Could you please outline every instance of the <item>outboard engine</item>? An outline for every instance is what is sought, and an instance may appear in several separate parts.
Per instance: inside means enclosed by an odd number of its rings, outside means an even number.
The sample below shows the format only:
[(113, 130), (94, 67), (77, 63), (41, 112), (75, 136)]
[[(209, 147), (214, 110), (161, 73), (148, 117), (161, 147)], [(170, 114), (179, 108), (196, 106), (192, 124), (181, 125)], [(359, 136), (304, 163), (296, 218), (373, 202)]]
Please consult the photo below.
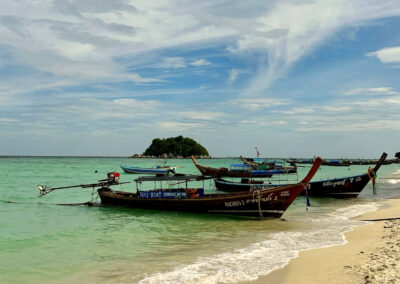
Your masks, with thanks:
[(120, 174), (121, 173), (115, 172), (110, 172), (108, 173), (107, 174), (107, 179), (110, 184), (117, 183), (119, 182)]

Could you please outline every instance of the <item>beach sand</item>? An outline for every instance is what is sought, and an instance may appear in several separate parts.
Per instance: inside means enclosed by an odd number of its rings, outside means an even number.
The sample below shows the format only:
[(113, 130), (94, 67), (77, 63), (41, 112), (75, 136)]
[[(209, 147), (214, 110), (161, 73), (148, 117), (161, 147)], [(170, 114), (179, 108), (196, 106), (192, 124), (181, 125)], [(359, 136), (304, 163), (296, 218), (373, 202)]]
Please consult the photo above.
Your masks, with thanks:
[[(257, 284), (262, 283), (347, 283), (400, 283), (400, 219), (387, 221), (374, 221), (358, 227), (351, 231), (346, 232), (345, 236), (347, 243), (342, 245), (304, 251), (300, 252), (299, 256), (291, 260), (288, 265), (256, 280), (247, 283)], [(359, 220), (400, 217), (400, 199), (395, 199), (385, 202), (385, 206), (379, 210), (362, 215), (357, 218)]]

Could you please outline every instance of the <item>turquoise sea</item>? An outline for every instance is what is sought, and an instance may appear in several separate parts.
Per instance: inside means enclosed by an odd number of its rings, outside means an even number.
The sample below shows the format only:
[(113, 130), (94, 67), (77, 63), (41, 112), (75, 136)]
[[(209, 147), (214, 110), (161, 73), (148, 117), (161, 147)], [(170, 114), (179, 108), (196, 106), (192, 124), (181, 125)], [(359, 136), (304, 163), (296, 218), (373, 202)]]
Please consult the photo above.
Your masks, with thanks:
[[(377, 186), (379, 194), (374, 198), (370, 183), (356, 200), (343, 200), (311, 198), (311, 206), (307, 211), (305, 198), (299, 196), (283, 216), (285, 220), (275, 219), (259, 220), (200, 214), (173, 212), (162, 212), (111, 207), (63, 206), (54, 204), (87, 202), (93, 198), (91, 189), (70, 189), (55, 191), (43, 197), (38, 197), (37, 185), (60, 186), (95, 182), (106, 177), (108, 171), (120, 171), (120, 165), (152, 167), (161, 161), (153, 159), (103, 158), (85, 157), (0, 157), (0, 252), (0, 283), (232, 283), (254, 279), (284, 265), (302, 250), (344, 243), (343, 233), (362, 222), (351, 219), (359, 214), (378, 209), (384, 199), (400, 196), (400, 165), (383, 165), (378, 174)], [(316, 179), (356, 175), (366, 172), (368, 166), (352, 166), (348, 167), (322, 167), (317, 174)], [(179, 166), (178, 173), (198, 173), (190, 159), (168, 160), (169, 165)], [(202, 164), (218, 167), (240, 162), (239, 159), (207, 159), (198, 161)], [(121, 173), (121, 181), (131, 181), (138, 176)], [(136, 184), (119, 185), (122, 190), (136, 191)], [(214, 190), (213, 182), (206, 181), (204, 187), (208, 192)], [(301, 167), (298, 174), (300, 180), (305, 174), (309, 167)]]

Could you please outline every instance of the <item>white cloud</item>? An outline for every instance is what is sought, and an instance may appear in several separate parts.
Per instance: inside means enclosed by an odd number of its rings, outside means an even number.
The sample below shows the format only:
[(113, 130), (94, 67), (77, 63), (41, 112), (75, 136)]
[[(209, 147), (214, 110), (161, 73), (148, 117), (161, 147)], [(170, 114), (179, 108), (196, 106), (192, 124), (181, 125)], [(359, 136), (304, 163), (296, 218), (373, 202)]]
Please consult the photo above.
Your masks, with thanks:
[[(248, 32), (241, 34), (235, 46), (230, 49), (238, 53), (245, 52), (252, 49), (264, 52), (264, 58), (261, 57), (260, 70), (247, 89), (241, 93), (246, 96), (262, 95), (264, 90), (269, 87), (278, 79), (284, 76), (296, 62), (305, 56), (311, 54), (315, 49), (328, 41), (341, 29), (347, 26), (355, 26), (374, 19), (393, 16), (397, 16), (400, 12), (400, 5), (395, 1), (364, 1), (348, 1), (342, 0), (338, 1), (323, 0), (319, 1), (304, 1), (296, 3), (288, 1), (275, 2), (275, 6), (256, 19), (257, 26), (249, 26)], [(264, 34), (274, 33), (273, 37)]]
[[(0, 5), (0, 44), (7, 46), (15, 62), (55, 76), (54, 80), (79, 84), (88, 80), (132, 80), (136, 82), (156, 82), (157, 78), (143, 78), (139, 73), (129, 78), (129, 69), (121, 58), (127, 56), (132, 57), (131, 64), (156, 56), (158, 51), (176, 49), (185, 51), (189, 47), (195, 48), (212, 46), (217, 42), (230, 47), (226, 49), (241, 56), (258, 54), (260, 67), (258, 73), (243, 94), (258, 96), (276, 80), (285, 75), (294, 63), (334, 36), (335, 32), (344, 27), (357, 25), (369, 20), (393, 16), (400, 14), (400, 8), (397, 0), (378, 1), (374, 0), (336, 1), (325, 0), (295, 1), (272, 1), (267, 4), (263, 1), (248, 3), (227, 3), (223, 1), (204, 1), (200, 4), (180, 1), (111, 1), (104, 0), (101, 4), (92, 0), (79, 1), (61, 0), (46, 3), (27, 1), (3, 0)], [(206, 66), (212, 63), (205, 59), (186, 61), (178, 56), (166, 58), (158, 64), (162, 68), (183, 68), (187, 66)], [(376, 56), (386, 61), (398, 60), (390, 49), (376, 52)], [(231, 83), (235, 80), (238, 73), (233, 70), (230, 77)]]
[(200, 59), (193, 61), (190, 63), (189, 64), (189, 65), (197, 67), (202, 66), (212, 65), (212, 63), (205, 59)]
[(162, 68), (170, 68), (174, 69), (185, 68), (187, 67), (185, 60), (183, 57), (166, 57), (168, 58), (163, 58), (162, 62), (160, 62), (157, 66), (157, 67)]
[(300, 127), (294, 130), (296, 131), (307, 132), (319, 131), (324, 132), (351, 132), (376, 130), (385, 129), (400, 130), (400, 124), (398, 121), (390, 120), (374, 120), (367, 123), (361, 122), (354, 122), (338, 123), (330, 125), (312, 126), (312, 125), (305, 127)]
[(0, 118), (0, 123), (10, 123), (18, 121), (16, 119), (4, 118)]
[(161, 121), (163, 122), (158, 122), (157, 124), (160, 128), (173, 131), (181, 131), (190, 129), (194, 129), (201, 128), (203, 125), (200, 123), (187, 123), (183, 122), (167, 121)]
[(276, 112), (280, 112), (280, 113), (292, 115), (293, 114), (308, 114), (313, 113), (317, 110), (315, 108), (311, 107), (296, 107), (291, 109), (282, 111), (274, 111)]
[(345, 91), (344, 94), (347, 95), (360, 95), (358, 94), (365, 95), (378, 95), (376, 94), (385, 95), (400, 95), (400, 92), (398, 92), (394, 91), (392, 87), (378, 87), (374, 88), (357, 88)]
[(217, 112), (209, 112), (201, 111), (198, 111), (194, 112), (181, 112), (180, 115), (183, 115), (181, 116), (196, 120), (213, 120), (226, 116), (226, 114), (225, 113)]
[(286, 105), (290, 104), (290, 100), (286, 99), (268, 98), (247, 98), (245, 99), (237, 99), (230, 102), (232, 104), (246, 109), (255, 111), (261, 109), (266, 108), (270, 108), (278, 106)]
[[(75, 102), (71, 102), (67, 105), (55, 107), (51, 115), (45, 119), (52, 121), (73, 121), (74, 123), (78, 123), (78, 121), (89, 121), (94, 124), (97, 121), (102, 121), (112, 119), (120, 120), (124, 121), (123, 124), (131, 123), (131, 120), (140, 120), (147, 119), (150, 117), (156, 117), (159, 112), (157, 111), (161, 106), (160, 102), (153, 100), (121, 99), (111, 100), (89, 99), (81, 99)], [(56, 111), (58, 107), (60, 111)]]
[(269, 118), (262, 118), (264, 119), (257, 118), (259, 119), (247, 120), (242, 120), (238, 122), (239, 124), (243, 126), (250, 125), (262, 126), (287, 125), (288, 123), (287, 121), (281, 120), (272, 120)]
[(231, 69), (229, 73), (228, 83), (232, 84), (232, 83), (236, 81), (237, 78), (240, 73), (241, 72), (237, 69)]
[(381, 49), (374, 52), (370, 52), (366, 54), (366, 55), (370, 57), (373, 56), (377, 57), (382, 63), (400, 63), (400, 46), (396, 46), (394, 47), (390, 47)]

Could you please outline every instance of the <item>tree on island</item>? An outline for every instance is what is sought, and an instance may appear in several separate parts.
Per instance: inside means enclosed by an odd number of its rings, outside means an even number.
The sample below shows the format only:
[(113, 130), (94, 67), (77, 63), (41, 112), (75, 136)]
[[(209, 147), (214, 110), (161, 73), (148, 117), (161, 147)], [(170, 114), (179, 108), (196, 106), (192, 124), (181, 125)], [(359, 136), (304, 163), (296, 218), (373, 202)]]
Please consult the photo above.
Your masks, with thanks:
[(156, 156), (160, 157), (166, 154), (171, 154), (176, 157), (180, 156), (183, 157), (188, 157), (192, 155), (197, 156), (209, 156), (208, 151), (201, 145), (194, 140), (190, 138), (181, 136), (171, 137), (164, 139), (157, 138), (153, 139), (152, 144), (147, 148), (143, 154), (145, 156)]

